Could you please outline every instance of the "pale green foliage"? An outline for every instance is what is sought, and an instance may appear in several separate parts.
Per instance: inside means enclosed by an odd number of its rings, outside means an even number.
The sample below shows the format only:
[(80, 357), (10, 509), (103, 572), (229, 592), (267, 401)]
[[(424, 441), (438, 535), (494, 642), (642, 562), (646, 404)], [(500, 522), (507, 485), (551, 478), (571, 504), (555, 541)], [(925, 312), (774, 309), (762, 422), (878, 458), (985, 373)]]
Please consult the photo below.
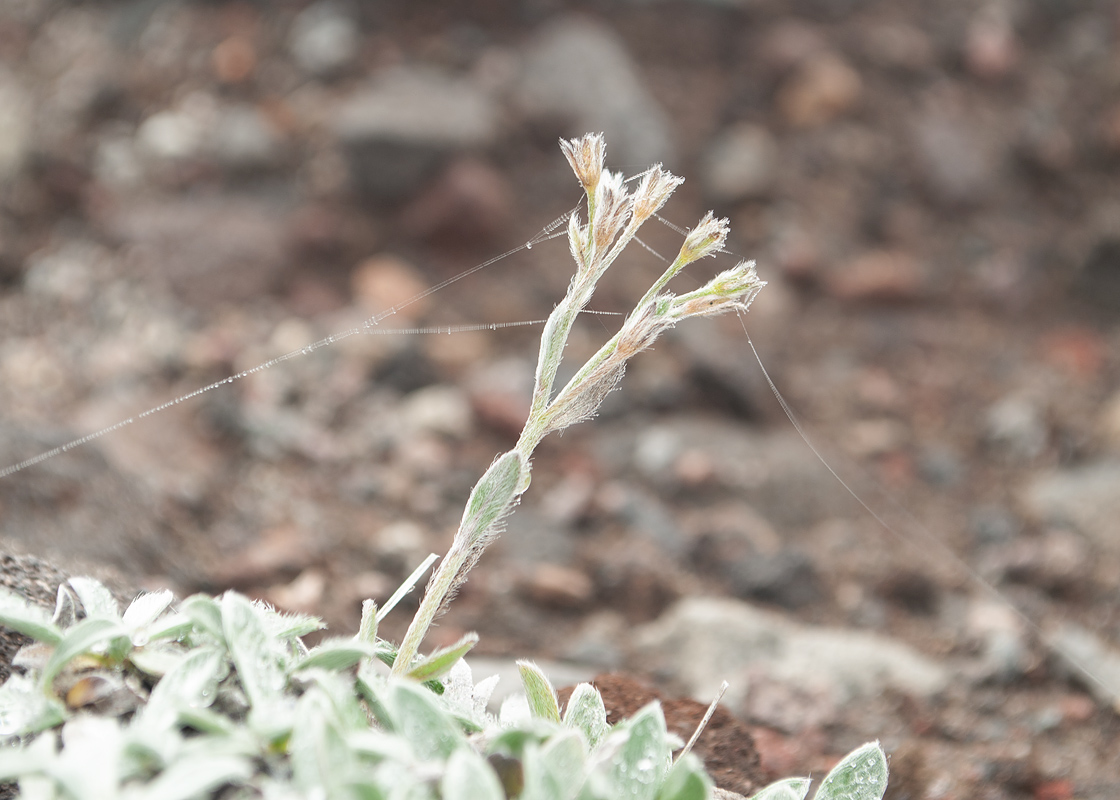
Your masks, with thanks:
[[(26, 669), (0, 689), (6, 746), (0, 747), (0, 781), (17, 781), (28, 796), (139, 800), (201, 797), (223, 789), (238, 797), (400, 797), (505, 800), (507, 788), (490, 757), (495, 756), (512, 771), (524, 800), (610, 800), (623, 797), (653, 800), (691, 800), (708, 783), (698, 762), (690, 760), (669, 773), (671, 741), (656, 703), (608, 732), (601, 697), (587, 685), (580, 687), (566, 721), (561, 722), (554, 692), (540, 671), (524, 664), (525, 690), (543, 703), (547, 713), (504, 726), (485, 711), (494, 679), (475, 684), (462, 656), (476, 642), (474, 635), (421, 661), (424, 677), (444, 676), (438, 684), (388, 675), (378, 658), (392, 659), (393, 646), (365, 632), (353, 638), (334, 638), (308, 650), (299, 635), (322, 626), (315, 618), (285, 615), (230, 591), (218, 599), (196, 594), (173, 609), (162, 594), (141, 594), (122, 615), (100, 583), (77, 578), (62, 591), (76, 593), (83, 617), (62, 628), (0, 591), (6, 621), (44, 631), (48, 640), (18, 660)], [(82, 688), (86, 683), (109, 687), (109, 694), (87, 697)], [(101, 616), (85, 617), (86, 598)], [(170, 628), (179, 632), (176, 638), (156, 635)], [(126, 695), (132, 702), (120, 703), (112, 692)]]
[[(887, 788), (888, 768), (886, 757), (877, 741), (863, 745), (846, 756), (825, 777), (813, 800), (881, 800)], [(790, 778), (773, 783), (752, 797), (751, 800), (805, 800), (812, 782), (807, 778)]]
[[(669, 733), (657, 702), (611, 728), (600, 692), (586, 683), (575, 687), (563, 716), (549, 679), (531, 662), (519, 662), (528, 713), (493, 716), (486, 711), (497, 677), (475, 683), (463, 656), (479, 641), (475, 633), (424, 657), (418, 651), (428, 628), (529, 485), (531, 454), (544, 436), (589, 417), (621, 378), (628, 360), (683, 318), (745, 310), (763, 284), (746, 261), (682, 296), (672, 295), (665, 287), (686, 265), (722, 250), (728, 223), (708, 215), (686, 236), (679, 253), (626, 318), (620, 330), (557, 392), (554, 386), (568, 334), (605, 271), (682, 181), (654, 165), (630, 194), (621, 175), (603, 169), (603, 136), (589, 135), (561, 145), (586, 193), (587, 223), (573, 213), (567, 230), (576, 270), (568, 292), (545, 324), (530, 415), (516, 447), (496, 459), (472, 492), (451, 549), (439, 567), (400, 648), (378, 637), (378, 624), (425, 573), (436, 557), (428, 558), (381, 607), (365, 602), (357, 637), (326, 639), (310, 650), (301, 638), (324, 627), (315, 617), (283, 614), (231, 591), (218, 598), (195, 594), (173, 608), (171, 592), (142, 593), (122, 613), (114, 596), (96, 580), (75, 577), (60, 589), (54, 615), (0, 589), (0, 624), (36, 640), (16, 655), (14, 673), (0, 689), (0, 782), (17, 780), (24, 797), (82, 800), (184, 800), (221, 794), (222, 798), (411, 798), (429, 800), (707, 800), (712, 783), (693, 754), (671, 755), (681, 743)], [(815, 800), (880, 800), (886, 785), (886, 759), (876, 743), (857, 750), (827, 776)], [(804, 800), (809, 783), (796, 778), (764, 789), (755, 800)]]

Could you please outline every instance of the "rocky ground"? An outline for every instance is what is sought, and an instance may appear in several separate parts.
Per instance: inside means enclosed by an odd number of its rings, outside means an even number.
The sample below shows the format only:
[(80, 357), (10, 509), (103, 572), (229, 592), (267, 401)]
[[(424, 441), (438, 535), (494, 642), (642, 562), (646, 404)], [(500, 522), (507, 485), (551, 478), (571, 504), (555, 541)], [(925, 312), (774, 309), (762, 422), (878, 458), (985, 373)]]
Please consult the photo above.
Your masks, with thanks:
[[(861, 740), (880, 738), (893, 756), (891, 798), (1091, 799), (1120, 796), (1120, 721), (1111, 709), (1120, 680), (1120, 80), (1120, 10), (1105, 0), (882, 1), (826, 0), (648, 3), (295, 3), (14, 0), (0, 4), (0, 469), (353, 326), (528, 240), (578, 201), (577, 187), (555, 144), (558, 137), (605, 130), (609, 165), (634, 173), (656, 160), (689, 179), (665, 214), (686, 227), (709, 207), (732, 219), (734, 252), (757, 259), (768, 286), (745, 321), (763, 360), (816, 446), (886, 528), (820, 463), (774, 401), (737, 319), (685, 325), (638, 361), (599, 418), (540, 448), (531, 492), (432, 639), (479, 629), (483, 655), (536, 657), (640, 674), (666, 689), (707, 699), (722, 678), (732, 683), (725, 705), (756, 732), (765, 771), (782, 775), (817, 771)], [(236, 587), (285, 607), (323, 614), (337, 632), (355, 628), (362, 598), (384, 598), (426, 553), (445, 549), (472, 482), (519, 429), (535, 358), (534, 328), (440, 335), (354, 336), (170, 408), (0, 481), (0, 531), (6, 548), (185, 592)], [(501, 323), (545, 317), (571, 276), (564, 242), (527, 248), (382, 320), (380, 328)], [(618, 265), (594, 300), (597, 310), (626, 310), (661, 268), (640, 250)], [(613, 321), (600, 315), (578, 327), (569, 349), (573, 361), (599, 345)], [(675, 232), (649, 231), (650, 247), (673, 249)], [(1091, 668), (1102, 686), (1068, 666), (1070, 657)]]

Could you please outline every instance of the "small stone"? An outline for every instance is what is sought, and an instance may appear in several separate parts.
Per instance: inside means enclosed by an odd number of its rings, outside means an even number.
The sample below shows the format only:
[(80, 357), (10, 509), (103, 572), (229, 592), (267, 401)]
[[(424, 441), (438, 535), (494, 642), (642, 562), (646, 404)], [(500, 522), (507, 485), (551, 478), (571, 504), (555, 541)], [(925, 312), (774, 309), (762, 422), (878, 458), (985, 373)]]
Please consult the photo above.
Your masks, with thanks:
[(435, 241), (450, 246), (485, 246), (509, 230), (514, 212), (513, 190), (504, 174), (491, 165), (474, 158), (457, 159), (444, 170), (434, 184), (409, 204), (400, 217), (401, 229), (413, 237)]
[(580, 664), (586, 664), (601, 670), (620, 670), (625, 664), (625, 655), (622, 648), (628, 628), (628, 623), (621, 614), (611, 611), (599, 611), (591, 614), (585, 618), (580, 628), (569, 640), (563, 654), (563, 659)]
[(1101, 432), (1106, 443), (1116, 452), (1120, 452), (1120, 393), (1116, 393), (1105, 402), (1097, 418), (1097, 427)]
[(718, 203), (731, 203), (764, 196), (772, 189), (778, 173), (779, 150), (772, 136), (763, 126), (746, 123), (741, 123), (722, 131), (708, 147), (704, 155), (701, 173), (706, 192)]
[(797, 609), (821, 600), (822, 593), (818, 575), (812, 558), (803, 553), (787, 548), (773, 554), (757, 553), (745, 559), (725, 564), (723, 570), (735, 596), (773, 604), (788, 609)]
[(1000, 165), (992, 148), (975, 126), (958, 115), (934, 111), (924, 115), (915, 126), (914, 138), (919, 168), (930, 191), (936, 200), (948, 206), (971, 205), (983, 201), (993, 188), (998, 179)]
[(531, 406), (534, 377), (533, 367), (523, 359), (503, 359), (484, 366), (468, 378), (467, 386), (475, 412), (482, 422), (502, 431), (519, 434), (526, 421)]
[(413, 194), (456, 154), (486, 149), (496, 142), (499, 126), (497, 105), (489, 94), (466, 80), (447, 77), (429, 70), (398, 68), (383, 73), (364, 88), (346, 98), (331, 116), (332, 125), (346, 152), (352, 184), (369, 199), (384, 203), (397, 202)]
[(1071, 326), (1047, 332), (1042, 338), (1040, 345), (1044, 359), (1073, 377), (1083, 380), (1092, 380), (1099, 376), (1108, 354), (1108, 345), (1100, 333), (1090, 328), (1081, 326)]
[(997, 80), (1005, 77), (1013, 71), (1020, 59), (1020, 49), (1010, 21), (1002, 9), (993, 3), (984, 7), (969, 24), (965, 41), (965, 62), (972, 73), (982, 79)]
[(1021, 677), (1030, 662), (1025, 630), (1022, 620), (1012, 607), (1005, 603), (985, 600), (975, 600), (970, 605), (965, 620), (965, 634), (971, 638), (980, 641), (982, 648), (979, 678), (1007, 683)]
[(299, 66), (308, 73), (316, 77), (330, 77), (343, 71), (355, 62), (359, 52), (360, 43), (360, 32), (354, 20), (333, 2), (318, 2), (304, 9), (293, 21), (289, 39), (289, 47)]
[(997, 456), (1015, 462), (1031, 461), (1043, 453), (1049, 438), (1049, 431), (1041, 411), (1036, 404), (1023, 396), (1013, 395), (1001, 400), (991, 407), (985, 415), (984, 440)]
[(412, 324), (425, 313), (430, 304), (427, 298), (416, 299), (429, 286), (412, 265), (400, 258), (389, 254), (382, 254), (365, 260), (354, 269), (350, 280), (352, 292), (356, 301), (368, 315), (379, 317), (392, 310), (392, 316), (386, 319), (385, 324), (395, 326)]
[(985, 545), (1005, 543), (1011, 541), (1017, 537), (1022, 527), (1018, 519), (1009, 511), (1001, 506), (991, 505), (985, 505), (974, 508), (969, 517), (969, 525), (973, 535), (980, 544)]
[(253, 74), (257, 64), (257, 57), (255, 48), (251, 40), (246, 37), (234, 35), (224, 40), (216, 46), (211, 55), (211, 62), (215, 75), (221, 82), (232, 84), (244, 82)]
[(252, 545), (223, 559), (215, 574), (215, 579), (222, 585), (243, 588), (261, 585), (273, 581), (283, 573), (291, 574), (305, 565), (315, 555), (308, 538), (303, 531), (293, 526), (280, 526), (263, 531)]
[(437, 384), (414, 391), (404, 399), (401, 408), (404, 424), (415, 431), (441, 434), (456, 439), (467, 439), (473, 429), (473, 417), (470, 402), (463, 390), (454, 386)]
[(266, 598), (282, 610), (299, 613), (313, 614), (319, 611), (327, 586), (327, 577), (321, 570), (312, 568), (304, 571), (289, 584), (270, 587), (265, 593)]
[(901, 21), (889, 21), (866, 25), (865, 51), (872, 60), (883, 66), (911, 72), (920, 72), (929, 68), (935, 61), (935, 51), (927, 34), (918, 28)]
[(558, 134), (570, 135), (574, 131), (604, 131), (610, 146), (612, 163), (645, 164), (670, 161), (674, 153), (672, 132), (667, 115), (643, 83), (638, 66), (620, 38), (609, 27), (590, 18), (571, 15), (561, 17), (544, 26), (525, 49), (515, 96), (521, 111), (531, 120), (555, 127)]
[(778, 108), (787, 123), (795, 127), (815, 127), (828, 123), (852, 110), (860, 100), (863, 90), (862, 81), (857, 71), (841, 58), (831, 53), (823, 53), (805, 62), (782, 86), (777, 97)]
[(898, 250), (878, 250), (862, 254), (844, 263), (830, 274), (828, 284), (829, 291), (839, 299), (856, 302), (867, 301), (896, 302), (916, 300), (925, 293), (925, 272), (919, 262), (907, 252)]
[(141, 123), (135, 134), (139, 151), (157, 161), (174, 161), (190, 159), (199, 156), (207, 145), (208, 133), (212, 130), (218, 115), (218, 106), (213, 97), (201, 92), (195, 92), (187, 96), (176, 108), (162, 110), (152, 114)]
[(1032, 479), (1020, 493), (1021, 501), (1028, 515), (1039, 522), (1059, 527), (1068, 525), (1086, 536), (1098, 546), (1109, 552), (1120, 552), (1120, 492), (1116, 491), (1120, 483), (1120, 460), (1106, 459), (1074, 467), (1048, 471)]
[(657, 620), (636, 630), (632, 641), (643, 668), (676, 681), (695, 697), (713, 696), (724, 679), (732, 684), (727, 703), (734, 710), (742, 705), (749, 675), (765, 678), (841, 705), (862, 698), (873, 697), (890, 688), (920, 697), (929, 697), (948, 686), (950, 671), (899, 642), (863, 631), (802, 625), (736, 600), (690, 597), (679, 601)]
[(1047, 633), (1046, 640), (1050, 649), (1064, 665), (1072, 677), (1087, 688), (1098, 701), (1115, 711), (1120, 709), (1120, 651), (1104, 641), (1093, 632), (1071, 623), (1061, 623), (1057, 629)]
[(282, 153), (282, 143), (280, 134), (261, 111), (249, 105), (234, 105), (220, 110), (208, 137), (210, 150), (222, 165), (235, 170), (252, 170), (276, 165)]
[(545, 563), (536, 565), (520, 582), (520, 590), (530, 601), (547, 608), (566, 610), (578, 610), (586, 607), (594, 595), (594, 585), (584, 572), (575, 568)]
[(6, 68), (0, 68), (0, 184), (18, 174), (30, 153), (30, 149), (33, 142), (33, 116), (34, 108), (31, 97), (14, 74)]

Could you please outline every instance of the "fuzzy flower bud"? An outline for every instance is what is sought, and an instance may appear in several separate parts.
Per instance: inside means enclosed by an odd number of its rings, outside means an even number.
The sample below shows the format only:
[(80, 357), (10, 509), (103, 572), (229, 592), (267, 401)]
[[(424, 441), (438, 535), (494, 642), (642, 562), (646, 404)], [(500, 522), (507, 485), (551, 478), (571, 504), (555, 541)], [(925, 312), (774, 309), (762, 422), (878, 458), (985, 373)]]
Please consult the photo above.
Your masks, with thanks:
[(570, 140), (560, 140), (560, 147), (584, 189), (590, 194), (596, 192), (603, 169), (605, 152), (605, 143), (603, 134), (587, 134), (582, 137)]
[(631, 199), (625, 189), (622, 174), (604, 170), (595, 193), (594, 244), (596, 252), (604, 253), (626, 224), (631, 212)]
[(677, 187), (683, 183), (684, 179), (663, 170), (659, 163), (647, 171), (633, 197), (633, 217), (636, 223), (640, 224), (660, 210)]
[(674, 263), (682, 266), (718, 252), (723, 246), (729, 232), (729, 222), (726, 218), (718, 219), (709, 211), (700, 221), (697, 226), (688, 233), (676, 259)]
[(711, 316), (733, 309), (746, 310), (765, 283), (758, 278), (754, 261), (745, 261), (719, 274), (701, 288), (677, 297), (671, 297), (665, 313), (666, 318), (674, 323), (682, 319), (695, 316)]

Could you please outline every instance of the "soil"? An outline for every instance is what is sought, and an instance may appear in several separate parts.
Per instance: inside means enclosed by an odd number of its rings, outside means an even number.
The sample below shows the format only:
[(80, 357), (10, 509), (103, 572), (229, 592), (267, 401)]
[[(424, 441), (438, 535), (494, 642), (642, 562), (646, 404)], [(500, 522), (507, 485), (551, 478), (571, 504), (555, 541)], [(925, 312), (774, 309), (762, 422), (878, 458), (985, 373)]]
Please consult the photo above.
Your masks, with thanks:
[[(293, 56), (292, 30), (306, 3), (28, 1), (0, 7), (0, 154), (0, 469), (130, 417), (137, 422), (0, 479), (1, 544), (63, 565), (102, 563), (136, 585), (216, 592), (231, 586), (292, 609), (323, 614), (336, 634), (356, 629), (362, 598), (384, 599), (429, 551), (444, 552), (474, 479), (516, 439), (539, 329), (513, 328), (434, 336), (356, 336), (139, 419), (140, 412), (350, 327), (529, 239), (579, 200), (555, 139), (605, 128), (609, 165), (638, 173), (653, 156), (689, 179), (664, 214), (684, 226), (712, 207), (732, 221), (731, 251), (757, 260), (768, 285), (744, 321), (764, 364), (821, 454), (888, 527), (857, 503), (808, 450), (771, 394), (737, 319), (680, 328), (637, 361), (598, 418), (544, 443), (535, 456), (532, 490), (429, 640), (435, 646), (477, 629), (485, 655), (563, 659), (638, 676), (675, 695), (681, 676), (648, 673), (630, 650), (631, 633), (689, 594), (732, 595), (810, 624), (879, 632), (953, 667), (953, 685), (929, 699), (889, 691), (851, 703), (824, 701), (768, 675), (753, 684), (772, 693), (730, 709), (754, 735), (766, 779), (820, 771), (853, 746), (878, 737), (892, 756), (891, 799), (1098, 800), (1120, 796), (1120, 719), (1041, 639), (1073, 623), (1113, 650), (1120, 645), (1120, 531), (1112, 486), (1120, 450), (1120, 16), (1114, 2), (850, 0), (626, 3), (338, 3), (357, 41), (350, 56), (329, 68)], [(501, 98), (490, 138), (447, 152), (447, 130), (415, 138), (438, 153), (433, 169), (401, 190), (339, 144), (335, 112), (392, 69), (445, 73)], [(382, 320), (382, 328), (504, 323), (545, 317), (571, 278), (565, 244), (553, 241), (525, 249)], [(641, 92), (620, 78), (599, 101), (613, 116), (513, 99), (529, 58), (573, 12), (619, 44), (618, 75), (631, 69)], [(635, 252), (612, 269), (593, 302), (598, 311), (626, 310), (661, 266)], [(613, 319), (596, 315), (578, 325), (567, 352), (572, 361), (597, 349)], [(408, 598), (382, 629), (399, 638), (416, 600)], [(650, 247), (671, 252), (680, 238), (668, 228), (648, 233)], [(1001, 610), (977, 577), (1026, 614), (1032, 626)], [(752, 447), (768, 456), (764, 465), (720, 461)], [(737, 729), (721, 712), (708, 733)]]

